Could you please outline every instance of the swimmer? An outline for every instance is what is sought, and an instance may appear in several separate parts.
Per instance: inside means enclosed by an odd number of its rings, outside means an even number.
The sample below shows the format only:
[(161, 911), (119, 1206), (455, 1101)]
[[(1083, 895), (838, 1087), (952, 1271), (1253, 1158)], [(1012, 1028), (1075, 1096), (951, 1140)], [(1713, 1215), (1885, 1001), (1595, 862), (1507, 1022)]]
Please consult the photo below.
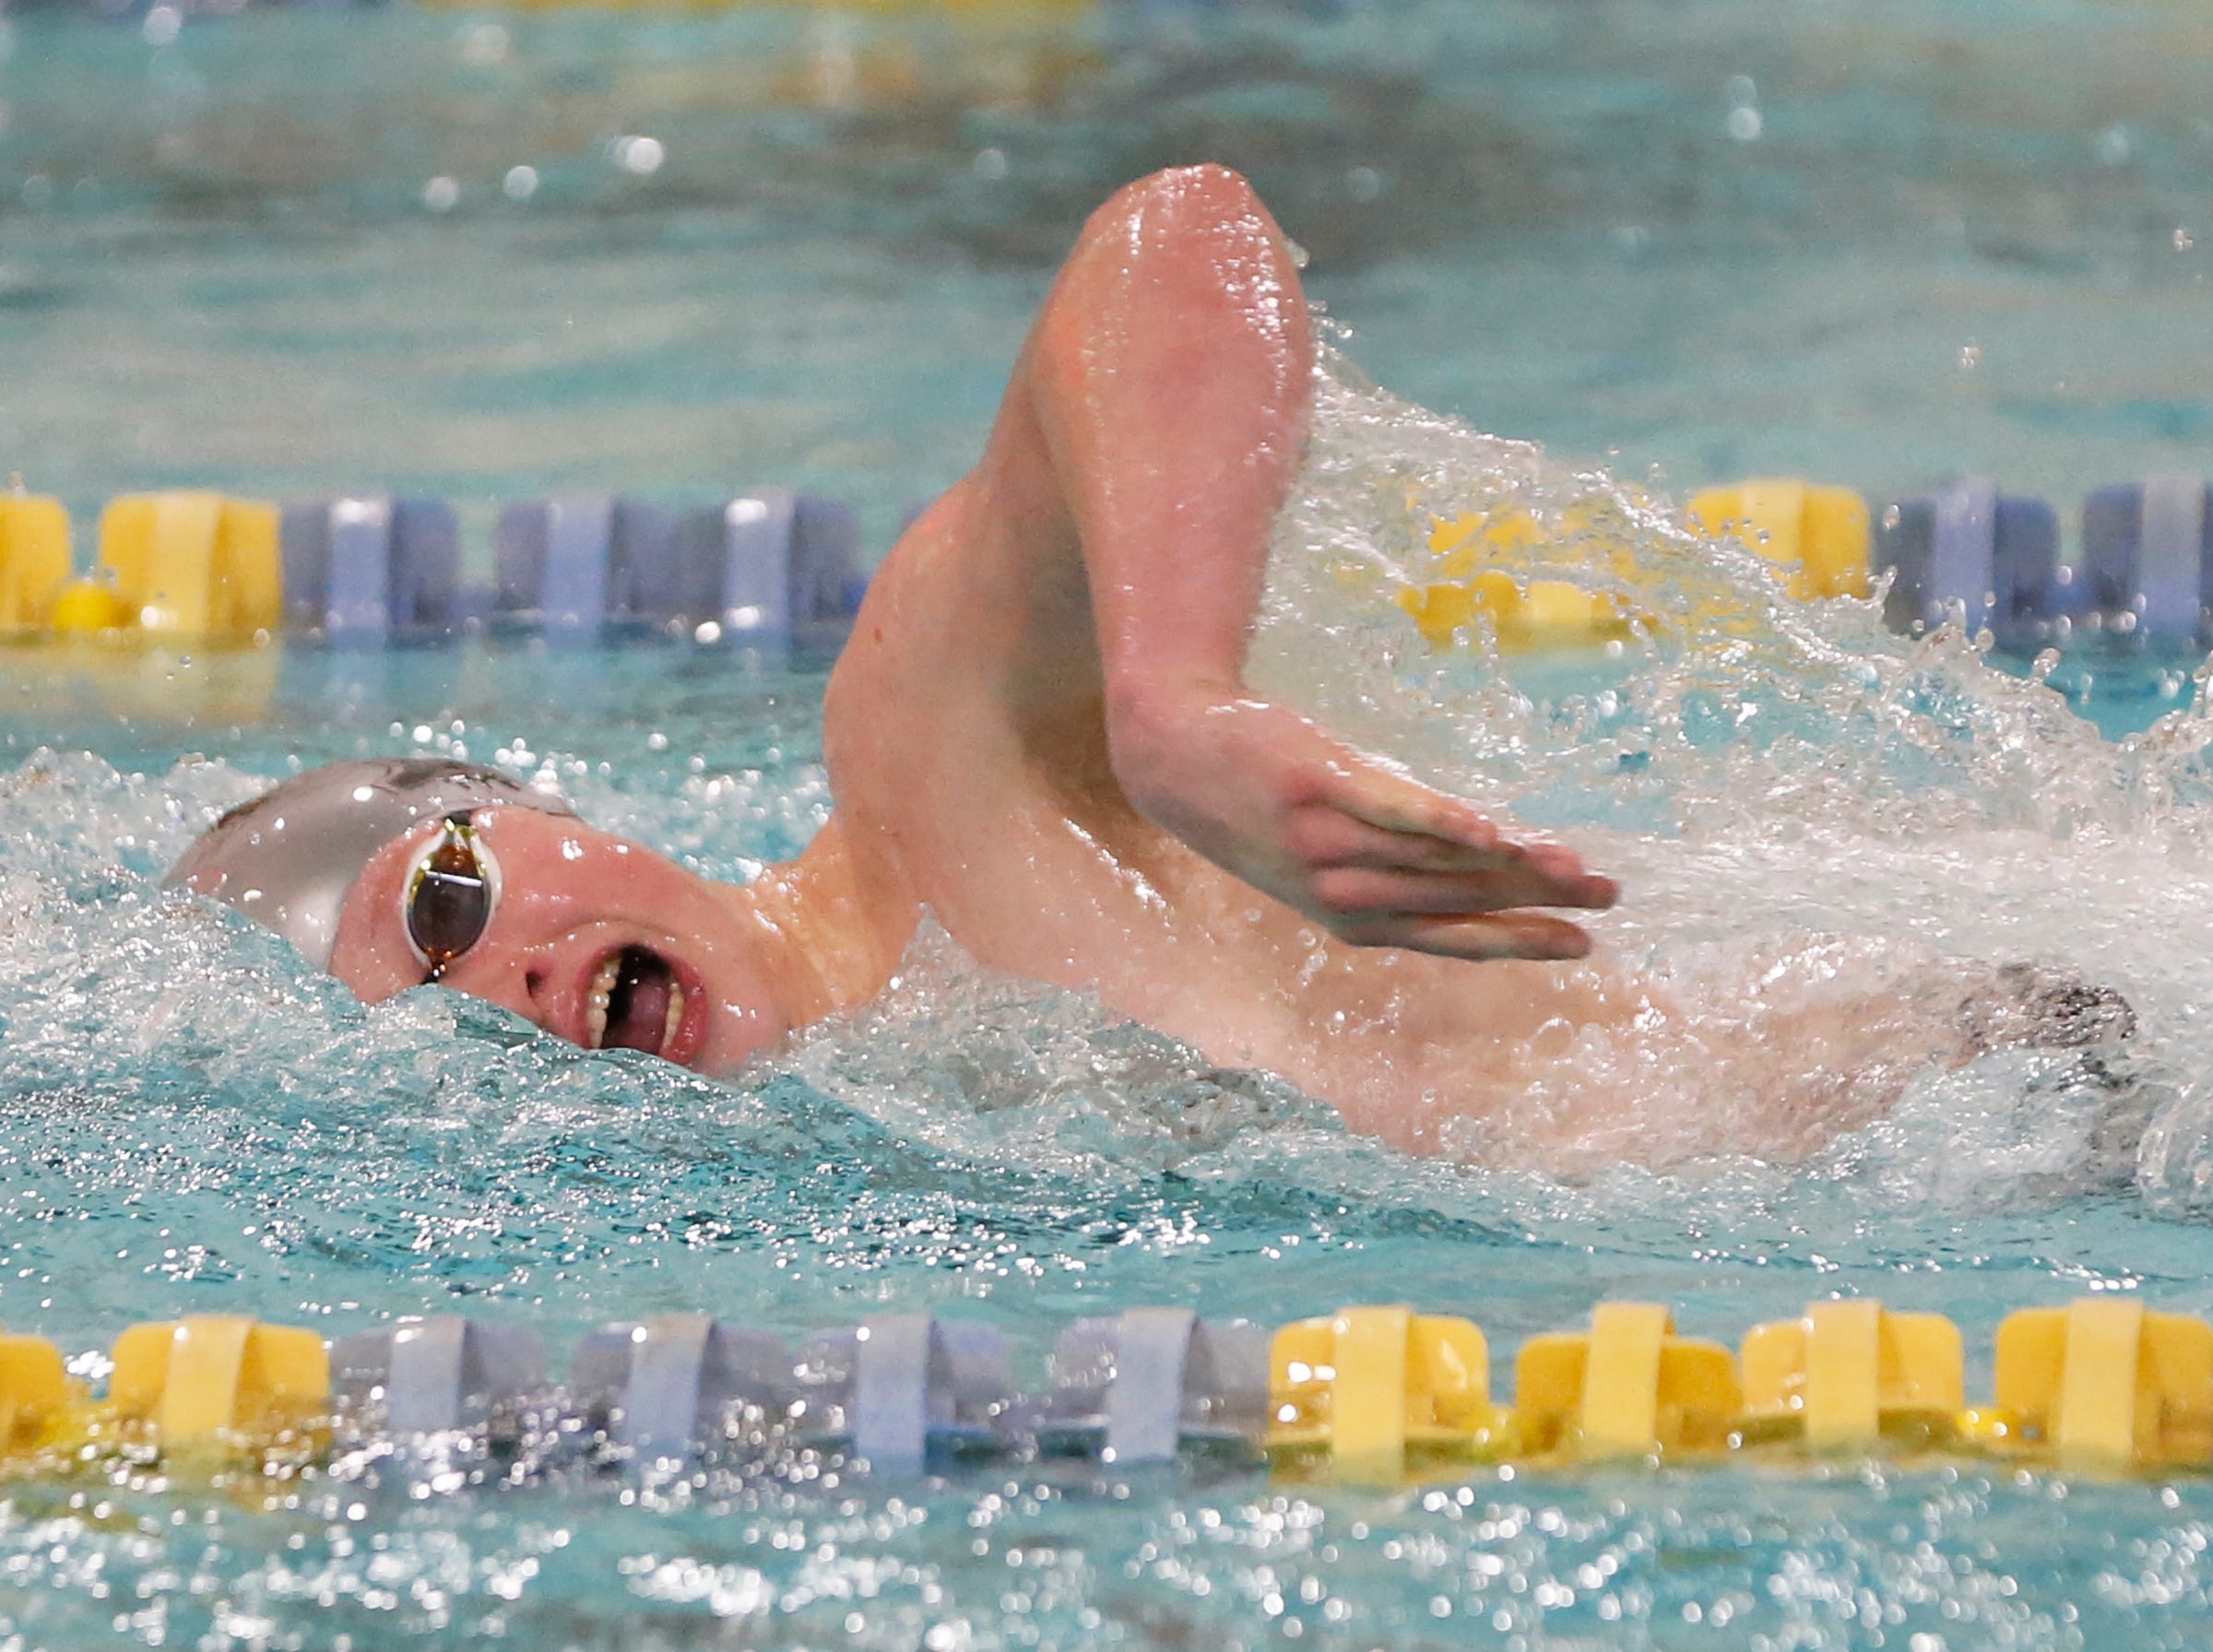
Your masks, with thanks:
[(1605, 1085), (1574, 1083), (1571, 1051), (1591, 1034), (1685, 1072), (1689, 1110), (1726, 1081), (1773, 1115), (1765, 1147), (1789, 1153), (1874, 1115), (1929, 1060), (1959, 1063), (1994, 1041), (2104, 1037), (2119, 1010), (2075, 1001), (2059, 1035), (2032, 1012), (2036, 987), (1937, 972), (1844, 1000), (1811, 990), (1717, 1034), (1635, 973), (1590, 960), (1592, 938), (1572, 914), (1613, 905), (1617, 887), (1563, 845), (1514, 838), (1466, 802), (1426, 787), (1247, 687), (1244, 667), (1272, 522), (1295, 481), (1308, 436), (1317, 343), (1290, 245), (1245, 181), (1217, 167), (1165, 171), (1124, 189), (1092, 218), (1034, 324), (979, 464), (908, 529), (875, 577), (828, 686), (823, 738), (835, 812), (801, 856), (740, 888), (700, 879), (649, 850), (590, 828), (558, 801), (485, 771), (433, 761), (344, 764), (302, 776), (224, 818), (171, 874), (276, 928), (372, 1004), (430, 981), (483, 997), (580, 1045), (641, 1049), (708, 1072), (731, 1072), (794, 1030), (866, 1003), (887, 985), (927, 911), (985, 966), (1085, 991), (1225, 1066), (1268, 1068), (1338, 1107), (1349, 1126), (1419, 1151), (1472, 1142), (1503, 1157), (1557, 1164), (1652, 1156), (1652, 1119), (1628, 1116)]

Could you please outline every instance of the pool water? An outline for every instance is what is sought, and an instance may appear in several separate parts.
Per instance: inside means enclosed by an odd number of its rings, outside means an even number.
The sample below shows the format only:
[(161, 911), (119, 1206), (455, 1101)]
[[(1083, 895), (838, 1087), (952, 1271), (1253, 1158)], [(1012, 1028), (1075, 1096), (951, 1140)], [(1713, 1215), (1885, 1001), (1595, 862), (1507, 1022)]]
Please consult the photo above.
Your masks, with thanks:
[[(1504, 1354), (1606, 1296), (1672, 1301), (1686, 1332), (1727, 1337), (1840, 1291), (1951, 1314), (1968, 1333), (1970, 1393), (1988, 1387), (1987, 1339), (2003, 1312), (2104, 1288), (2205, 1312), (2213, 1251), (2194, 1176), (2213, 1141), (2194, 1090), (2205, 1034), (2175, 974), (2202, 974), (2212, 905), (2183, 808), (2073, 843), (1941, 773), (1913, 795), (1957, 816), (1936, 868), (1905, 861), (1916, 826), (1793, 808), (1773, 744), (1672, 741), (1665, 716), (1700, 680), (1659, 642), (1641, 658), (1392, 660), (1313, 679), (1421, 761), (1414, 712), (1445, 689), (1558, 731), (1514, 781), (1533, 808), (1587, 762), (1593, 703), (1612, 692), (1645, 708), (1606, 722), (1615, 756), (1642, 749), (1663, 801), (1588, 791), (1562, 829), (1623, 871), (1632, 895), (1608, 938), (1633, 957), (1724, 974), (1736, 939), (1934, 923), (1962, 948), (2081, 962), (2131, 992), (2148, 1022), (2127, 1068), (2176, 1136), (2177, 1171), (2154, 1176), (2090, 1143), (2095, 1091), (2067, 1055), (1997, 1057), (1919, 1084), (1892, 1116), (1796, 1166), (1731, 1155), (1576, 1177), (1399, 1157), (1265, 1076), (1225, 1073), (1071, 994), (981, 974), (943, 938), (926, 937), (882, 1005), (811, 1033), (734, 1085), (556, 1044), (477, 1002), (430, 989), (369, 1010), (230, 913), (158, 896), (155, 877), (207, 814), (290, 763), (367, 751), (456, 751), (558, 776), (592, 817), (729, 877), (797, 848), (829, 807), (818, 758), (822, 662), (667, 647), (597, 655), (497, 645), (352, 657), (293, 649), (166, 661), (20, 654), (7, 659), (6, 929), (0, 947), (8, 1125), (0, 1139), (0, 1320), (94, 1355), (127, 1322), (215, 1309), (347, 1331), (403, 1313), (452, 1310), (536, 1326), (556, 1355), (604, 1321), (693, 1307), (789, 1336), (885, 1309), (927, 1307), (999, 1326), (1031, 1386), (1069, 1319), (1159, 1302), (1272, 1323), (1379, 1295), (1474, 1315)], [(18, 1485), (0, 1509), (0, 1614), (27, 1645), (391, 1646), (467, 1631), (538, 1646), (1684, 1645), (1790, 1646), (2189, 1644), (2207, 1602), (2200, 1566), (2213, 1509), (2199, 1481), (2102, 1485), (2001, 1469), (1610, 1472), (1534, 1481), (1484, 1471), (1400, 1494), (1278, 1485), (1236, 1468), (1138, 1473), (1019, 1462), (894, 1482), (736, 1459), (649, 1478), (561, 1460), (486, 1487), (373, 1463), (278, 1489), (83, 1478)], [(2155, 761), (1961, 648), (1882, 639), (1865, 611), (1823, 617), (1850, 668), (1834, 682), (1801, 658), (1809, 716), (1836, 714), (1853, 673), (1912, 667), (1913, 733), (1955, 730), (2093, 790), (2085, 753)], [(1304, 598), (1289, 556), (1262, 655), (1383, 625), (1359, 600)], [(1708, 820), (1710, 762), (1770, 785), (1764, 832)], [(2160, 702), (2160, 667), (2101, 666), (2122, 723)], [(1898, 863), (1822, 891), (1803, 874), (1840, 853)], [(1607, 823), (1626, 806), (1665, 813), (1655, 841)], [(1775, 688), (1755, 659), (1726, 716)], [(2148, 738), (2206, 743), (2183, 714)], [(1437, 433), (1402, 425), (1394, 453)]]
[[(368, 1010), (229, 913), (158, 895), (158, 874), (208, 816), (297, 761), (447, 750), (556, 777), (593, 819), (728, 877), (794, 851), (826, 815), (820, 659), (662, 646), (586, 654), (505, 643), (352, 656), (287, 648), (180, 658), (21, 650), (0, 656), (0, 1321), (97, 1361), (125, 1323), (222, 1310), (341, 1331), (443, 1309), (536, 1326), (554, 1356), (608, 1320), (695, 1308), (783, 1334), (924, 1306), (999, 1326), (1031, 1386), (1069, 1319), (1154, 1302), (1271, 1322), (1402, 1296), (1480, 1320), (1498, 1357), (1608, 1296), (1670, 1300), (1686, 1332), (1726, 1338), (1840, 1292), (1953, 1316), (1978, 1393), (2001, 1315), (2097, 1289), (2213, 1312), (2213, 1033), (2201, 1009), (2213, 914), (2198, 662), (2109, 650), (1991, 671), (1961, 638), (1888, 638), (1864, 606), (1787, 608), (1744, 558), (1691, 548), (1640, 490), (1806, 464), (1879, 493), (1975, 465), (2068, 502), (2095, 482), (2197, 463), (2207, 324), (2192, 229), (2207, 35), (2162, 6), (1771, 7), (1721, 4), (1265, 10), (1141, 29), (1112, 18), (989, 34), (753, 12), (674, 21), (383, 12), (115, 25), (19, 16), (0, 71), (0, 460), (86, 509), (117, 487), (189, 479), (277, 493), (373, 481), (452, 492), (471, 511), (553, 481), (671, 491), (785, 479), (856, 498), (878, 532), (966, 462), (1057, 249), (1115, 177), (1216, 144), (1278, 198), (1361, 362), (1397, 390), (1565, 453), (1546, 460), (1332, 380), (1308, 485), (1284, 522), (1256, 667), (1271, 685), (1416, 766), (1581, 844), (1630, 891), (1601, 933), (1618, 955), (1716, 994), (1841, 938), (1847, 972), (1906, 947), (2073, 967), (2129, 995), (2144, 1023), (2120, 1069), (2152, 1149), (2101, 1141), (2108, 1092), (2069, 1054), (2008, 1054), (1919, 1080), (1890, 1115), (1793, 1162), (1686, 1149), (1652, 1093), (1652, 1168), (1555, 1174), (1493, 1158), (1406, 1160), (1263, 1075), (1225, 1073), (1074, 994), (989, 976), (929, 935), (881, 1005), (806, 1035), (733, 1085), (545, 1041), (495, 1009), (432, 990)], [(1400, 1493), (1282, 1485), (1225, 1467), (1140, 1474), (1017, 1462), (901, 1483), (736, 1459), (650, 1478), (557, 1461), (485, 1487), (359, 1463), (282, 1489), (79, 1477), (12, 1485), (0, 1507), (0, 1631), (26, 1646), (390, 1646), (483, 1633), (531, 1646), (2093, 1646), (2201, 1641), (2213, 1491), (2197, 1479), (2106, 1484), (1975, 1468), (1469, 1476)], [(1654, 623), (1613, 658), (1427, 655), (1389, 598), (1419, 544), (1407, 483), (1434, 509), (1519, 503), (1636, 554), (1626, 593)]]
[(1035, 303), (1084, 216), (1116, 185), (1154, 166), (1207, 156), (1245, 169), (1314, 258), (1311, 277), (1379, 379), (1419, 402), (1686, 489), (1752, 474), (1806, 473), (1883, 497), (1969, 470), (2053, 498), (2066, 518), (2090, 486), (2201, 463), (2213, 338), (2204, 172), (2213, 144), (2202, 94), (2213, 43), (2197, 14), (2154, 0), (1878, 0), (1842, 11), (1812, 0), (1289, 0), (1237, 6), (1136, 6), (967, 25), (744, 6), (721, 14), (314, 8), (112, 24), (58, 6), (13, 11), (0, 65), (0, 456), (80, 511), (128, 485), (220, 485), (268, 495), (374, 485), (482, 499), (558, 485), (654, 491), (786, 481), (857, 500), (879, 534), (971, 463)]

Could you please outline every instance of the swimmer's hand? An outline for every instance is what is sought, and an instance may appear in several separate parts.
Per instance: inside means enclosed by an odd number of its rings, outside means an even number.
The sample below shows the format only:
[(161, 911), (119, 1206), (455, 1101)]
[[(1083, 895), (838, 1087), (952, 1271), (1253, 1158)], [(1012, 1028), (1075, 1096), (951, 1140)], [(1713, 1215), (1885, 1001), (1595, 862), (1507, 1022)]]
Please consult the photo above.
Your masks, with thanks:
[(1512, 844), (1473, 806), (1420, 784), (1331, 738), (1295, 712), (1232, 690), (1223, 692), (1118, 695), (1107, 717), (1115, 777), (1139, 811), (1217, 865), (1294, 908), (1348, 942), (1475, 960), (1581, 958), (1592, 950), (1589, 934), (1574, 923), (1531, 907), (1610, 907), (1619, 892), (1615, 880), (1587, 872), (1574, 852), (1557, 845)]

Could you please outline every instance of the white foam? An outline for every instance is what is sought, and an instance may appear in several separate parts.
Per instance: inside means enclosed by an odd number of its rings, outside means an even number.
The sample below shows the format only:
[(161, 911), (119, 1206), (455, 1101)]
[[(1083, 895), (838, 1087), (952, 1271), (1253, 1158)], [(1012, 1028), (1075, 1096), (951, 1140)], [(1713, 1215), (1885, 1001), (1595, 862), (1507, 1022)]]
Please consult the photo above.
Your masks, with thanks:
[[(1876, 1031), (1946, 1012), (1913, 995), (1980, 964), (2030, 960), (2120, 989), (2140, 1013), (2136, 1052), (2179, 1073), (2213, 1072), (2202, 997), (2213, 955), (2213, 835), (2204, 755), (2213, 732), (2201, 702), (2130, 741), (2106, 742), (2050, 689), (1996, 671), (1957, 632), (1910, 641), (1882, 630), (1877, 601), (1792, 602), (1757, 557), (1687, 533), (1667, 500), (1394, 400), (1325, 354), (1312, 460), (1279, 526), (1252, 670), (1260, 686), (1452, 790), (1567, 839), (1624, 881), (1623, 905), (1593, 925), (1610, 950), (1698, 1007), (1684, 1024), (1650, 1036), (1576, 1030), (1556, 1084), (1539, 1082), (1509, 1116), (1461, 1132), (1462, 1150), (1510, 1159), (1518, 1131), (1544, 1131), (1593, 1089), (1607, 1098), (1572, 1133), (1568, 1164), (1630, 1148), (1658, 1161), (1729, 1150), (1790, 1156), (1887, 1113), (1905, 1072), (1810, 1071), (1779, 1032), (1766, 1067), (1724, 1058), (1724, 1027), (1781, 1017), (1778, 992), (1864, 1000)], [(1503, 654), (1483, 634), (1457, 652), (1434, 653), (1396, 605), (1402, 584), (1425, 581), (1431, 523), (1476, 511), (1524, 513), (1548, 531), (1542, 542), (1501, 555), (1518, 577), (1563, 580), (1614, 596), (1647, 622), (1615, 655), (1575, 668)], [(1946, 1080), (1954, 1108), (2006, 1108), (2021, 1097), (1982, 1066)], [(2005, 1159), (1965, 1133), (1943, 1155)]]

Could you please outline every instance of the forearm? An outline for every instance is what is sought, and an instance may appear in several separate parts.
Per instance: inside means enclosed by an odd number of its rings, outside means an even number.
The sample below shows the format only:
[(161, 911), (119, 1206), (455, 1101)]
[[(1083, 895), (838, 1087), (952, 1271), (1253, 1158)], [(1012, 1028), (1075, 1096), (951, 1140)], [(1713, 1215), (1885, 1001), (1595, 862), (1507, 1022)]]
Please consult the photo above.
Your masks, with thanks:
[(1567, 850), (1510, 844), (1477, 811), (1348, 748), (1296, 713), (1250, 695), (1243, 679), (1249, 632), (1263, 587), (1271, 530), (1298, 476), (1311, 417), (1317, 345), (1289, 244), (1242, 179), (1216, 167), (1162, 173), (1125, 190), (1093, 218), (1033, 333), (983, 461), (945, 502), (915, 526), (879, 575), (832, 690), (832, 722), (848, 730), (848, 754), (887, 738), (885, 719), (839, 718), (839, 680), (896, 651), (907, 668), (877, 673), (938, 711), (945, 738), (1012, 738), (980, 764), (1045, 783), (1074, 820), (1125, 821), (1131, 809), (1223, 869), (1347, 940), (1466, 958), (1581, 956), (1591, 943), (1574, 924), (1521, 908), (1610, 903), (1613, 885), (1587, 876)]
[(1240, 178), (1211, 166), (1162, 174), (1124, 191), (1095, 217), (1042, 317), (1029, 363), (1032, 403), (1082, 549), (1111, 718), (1237, 691), (1251, 620), (1262, 589), (1269, 529), (1296, 477), (1306, 440), (1316, 342), (1290, 248), (1273, 220)]

